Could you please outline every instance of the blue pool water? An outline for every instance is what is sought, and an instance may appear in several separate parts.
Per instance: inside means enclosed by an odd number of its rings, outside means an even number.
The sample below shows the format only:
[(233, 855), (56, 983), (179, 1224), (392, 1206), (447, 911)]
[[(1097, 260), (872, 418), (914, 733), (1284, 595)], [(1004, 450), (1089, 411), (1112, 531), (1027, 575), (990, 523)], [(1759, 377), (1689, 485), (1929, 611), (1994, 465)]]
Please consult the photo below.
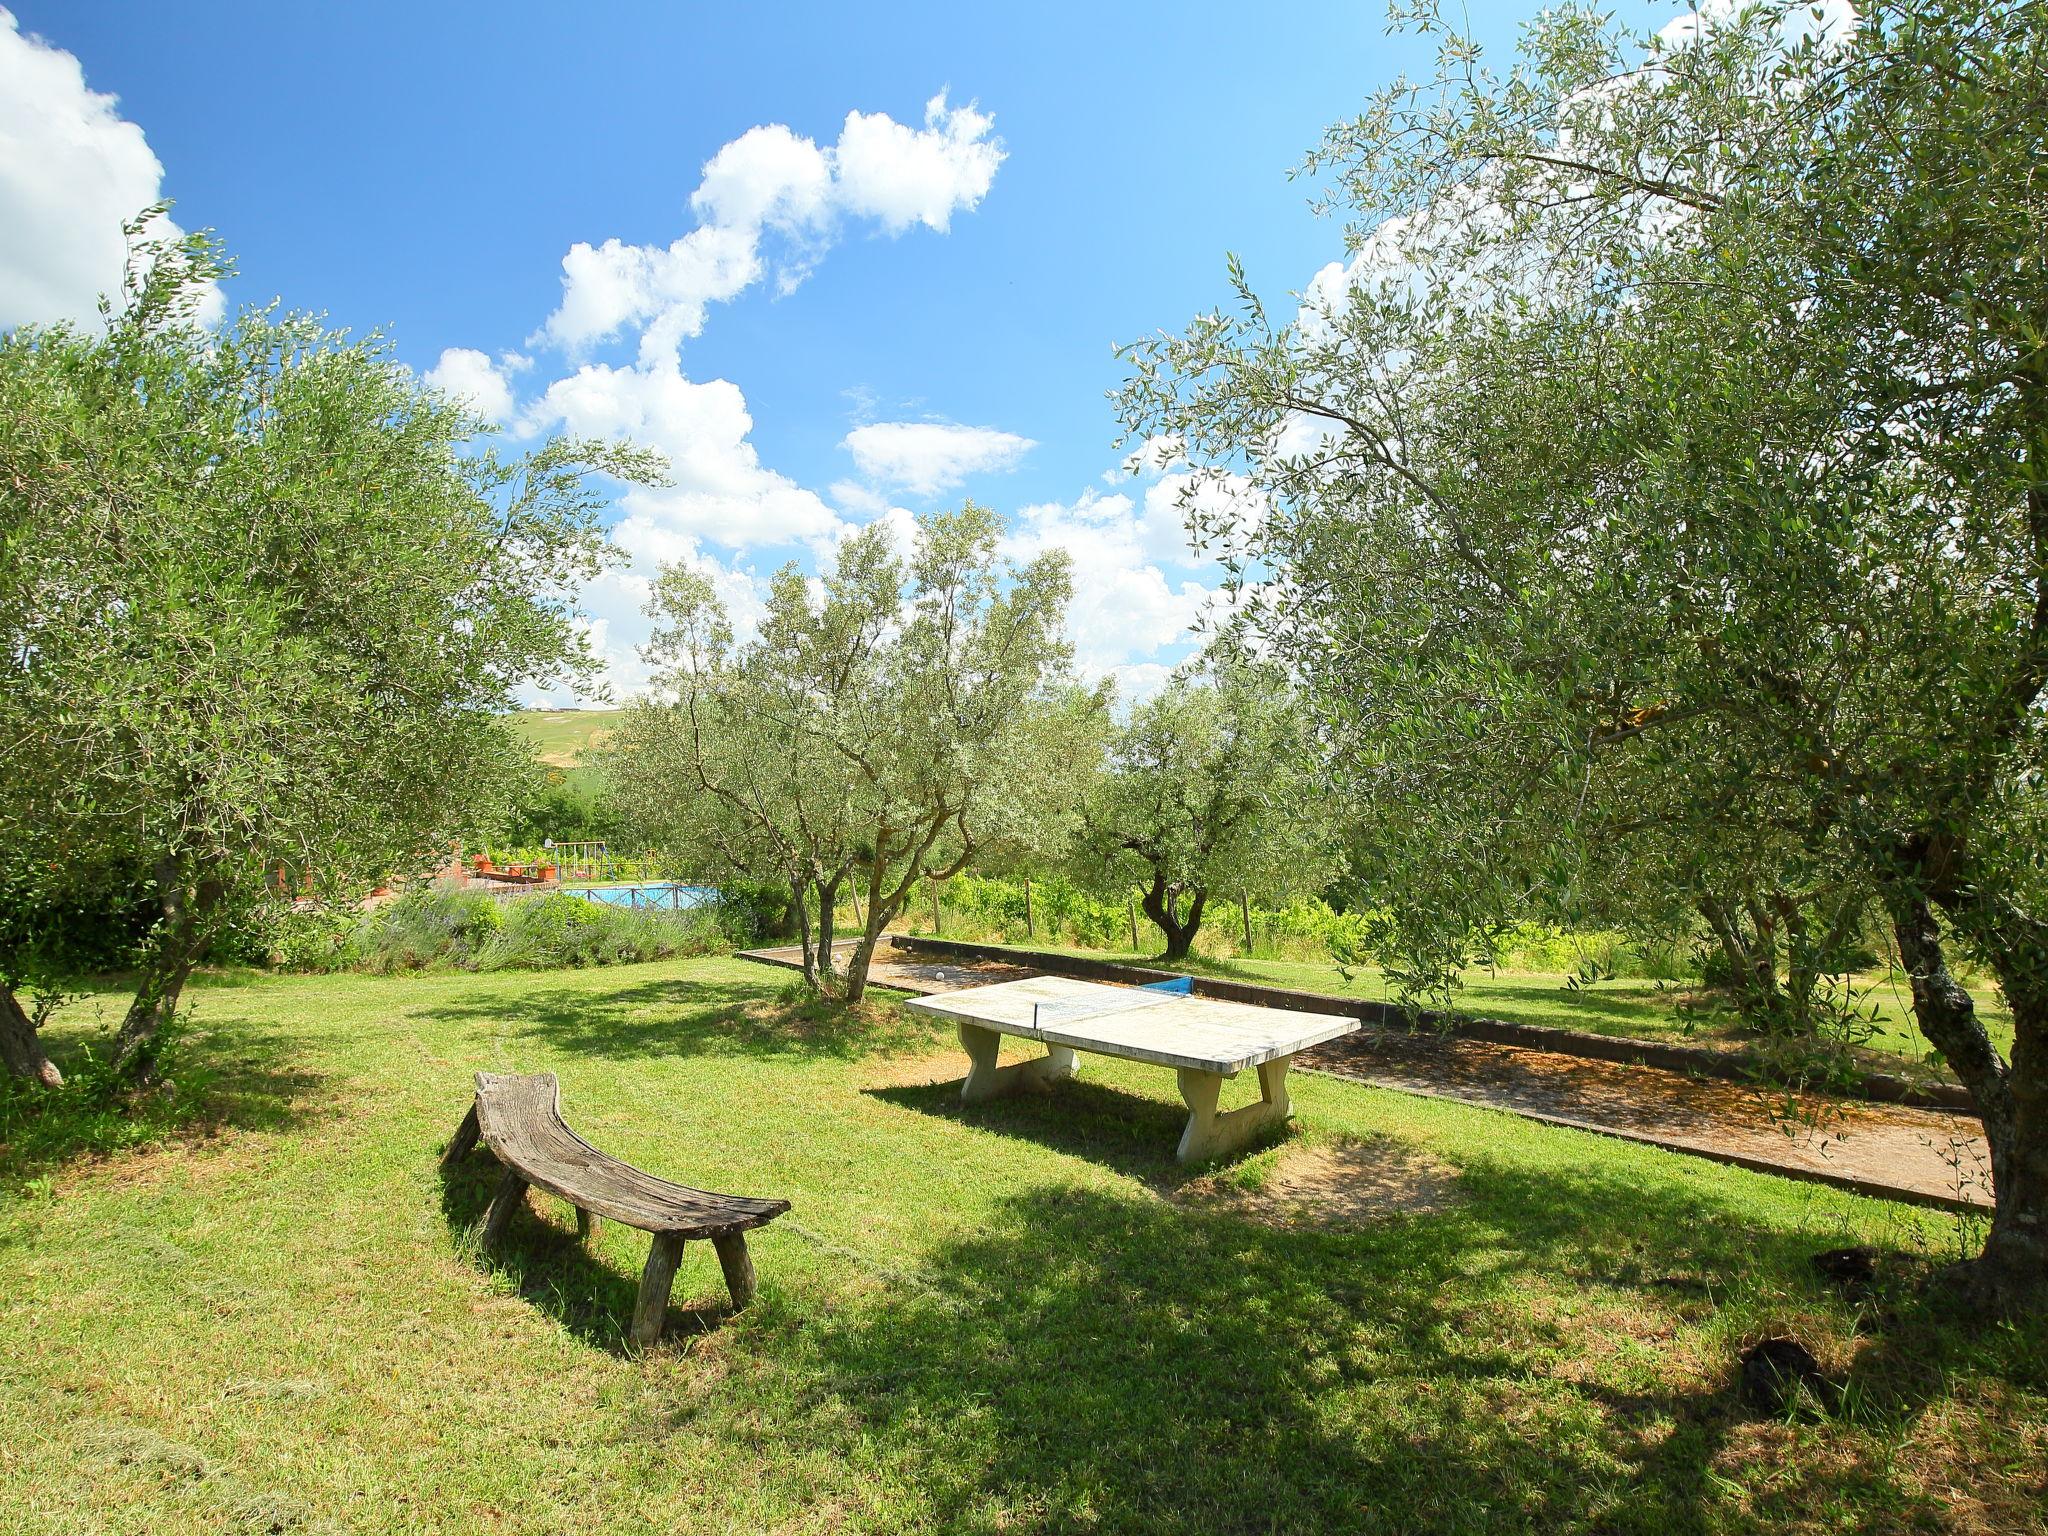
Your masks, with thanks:
[(715, 888), (669, 882), (638, 882), (571, 889), (566, 894), (599, 903), (624, 907), (665, 910), (685, 910), (715, 902), (718, 894)]

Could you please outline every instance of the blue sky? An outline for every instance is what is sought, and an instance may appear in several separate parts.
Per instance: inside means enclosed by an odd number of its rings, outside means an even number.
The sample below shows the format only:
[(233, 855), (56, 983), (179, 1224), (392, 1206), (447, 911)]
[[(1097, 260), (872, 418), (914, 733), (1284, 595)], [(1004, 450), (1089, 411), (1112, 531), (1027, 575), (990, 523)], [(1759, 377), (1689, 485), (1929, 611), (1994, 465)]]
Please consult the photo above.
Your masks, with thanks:
[[(1224, 252), (1236, 251), (1269, 293), (1299, 288), (1341, 252), (1340, 232), (1287, 174), (1327, 123), (1357, 109), (1374, 85), (1429, 64), (1411, 39), (1388, 38), (1378, 4), (964, 7), (958, 6), (176, 6), (18, 0), (0, 34), (0, 325), (77, 309), (118, 256), (118, 218), (161, 192), (184, 227), (214, 226), (239, 259), (229, 303), (280, 297), (354, 329), (386, 328), (404, 361), (499, 412), (515, 437), (569, 426), (643, 437), (678, 458), (675, 491), (622, 499), (615, 516), (633, 563), (587, 598), (619, 685), (633, 686), (637, 598), (657, 560), (685, 558), (715, 573), (743, 624), (755, 582), (788, 557), (814, 568), (844, 528), (974, 496), (1012, 516), (1017, 553), (1060, 543), (1076, 557), (1079, 660), (1141, 692), (1186, 651), (1185, 628), (1216, 576), (1181, 543), (1168, 480), (1104, 480), (1116, 468), (1112, 344), (1186, 319), (1224, 297)], [(1505, 47), (1524, 5), (1474, 9), (1479, 32)], [(591, 249), (567, 290), (564, 261), (579, 243)]]

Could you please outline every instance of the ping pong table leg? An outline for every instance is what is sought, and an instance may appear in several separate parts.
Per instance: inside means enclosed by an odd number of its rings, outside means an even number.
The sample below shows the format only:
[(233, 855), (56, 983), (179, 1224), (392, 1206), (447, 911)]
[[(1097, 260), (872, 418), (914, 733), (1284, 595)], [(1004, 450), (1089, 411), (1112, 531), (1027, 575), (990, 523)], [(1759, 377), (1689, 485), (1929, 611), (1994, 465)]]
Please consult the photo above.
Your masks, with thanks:
[(1004, 1094), (1028, 1083), (1049, 1083), (1078, 1075), (1078, 1058), (1073, 1048), (1050, 1044), (1044, 1057), (1000, 1067), (996, 1064), (1001, 1038), (999, 1033), (962, 1020), (959, 1025), (959, 1037), (969, 1059), (969, 1071), (960, 1091), (962, 1103), (981, 1102)]
[(1189, 1068), (1178, 1068), (1179, 1087), (1190, 1116), (1177, 1149), (1177, 1160), (1185, 1164), (1219, 1157), (1240, 1148), (1275, 1126), (1284, 1125), (1292, 1110), (1285, 1080), (1293, 1057), (1285, 1055), (1258, 1067), (1262, 1098), (1256, 1103), (1223, 1113), (1218, 1110), (1222, 1078), (1219, 1073)]
[(997, 1096), (1004, 1088), (996, 1062), (1001, 1042), (998, 1033), (961, 1020), (958, 1027), (960, 1041), (969, 1058), (969, 1071), (962, 1085), (961, 1098), (962, 1103), (974, 1103)]

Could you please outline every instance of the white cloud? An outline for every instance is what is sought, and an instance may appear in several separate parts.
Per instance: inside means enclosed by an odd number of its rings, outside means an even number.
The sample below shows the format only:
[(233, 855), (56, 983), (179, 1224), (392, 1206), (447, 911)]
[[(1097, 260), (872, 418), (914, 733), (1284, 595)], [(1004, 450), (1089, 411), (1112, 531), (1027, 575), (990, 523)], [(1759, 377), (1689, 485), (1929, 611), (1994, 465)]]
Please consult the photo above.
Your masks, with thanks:
[[(15, 16), (0, 9), (0, 327), (60, 321), (92, 322), (101, 293), (118, 295), (126, 256), (122, 223), (162, 198), (163, 169), (140, 127), (118, 115), (116, 98), (89, 89), (77, 57), (20, 30)], [(209, 290), (199, 316), (206, 324), (218, 319), (224, 306), (218, 287)], [(163, 219), (152, 233), (175, 236), (178, 228)]]
[(769, 226), (785, 230), (811, 228), (829, 219), (833, 186), (832, 158), (810, 140), (779, 124), (758, 126), (722, 147), (704, 167), (701, 182), (691, 199), (692, 208), (707, 225), (751, 230)]
[(854, 429), (843, 441), (862, 475), (879, 485), (929, 497), (961, 484), (969, 474), (1006, 472), (1015, 469), (1035, 442), (1019, 435), (995, 429), (936, 422), (893, 422), (868, 424)]
[(526, 432), (559, 426), (577, 435), (627, 439), (658, 450), (670, 459), (671, 486), (631, 489), (620, 499), (629, 523), (731, 548), (791, 543), (830, 535), (840, 522), (836, 514), (814, 493), (762, 465), (748, 437), (753, 423), (740, 388), (727, 380), (690, 381), (673, 360), (627, 367), (588, 365), (552, 383), (521, 421)]
[(1183, 467), (1185, 462), (1185, 445), (1179, 436), (1170, 434), (1155, 434), (1148, 437), (1115, 468), (1104, 472), (1103, 481), (1112, 485), (1133, 477), (1155, 477), (1172, 469)]
[[(791, 547), (825, 562), (858, 522), (886, 522), (904, 546), (916, 530), (911, 513), (891, 499), (898, 489), (932, 495), (974, 472), (1011, 468), (1034, 444), (1015, 434), (943, 423), (883, 423), (848, 436), (860, 474), (830, 486), (831, 502), (762, 464), (750, 438), (752, 419), (740, 387), (727, 380), (692, 381), (681, 367), (681, 345), (701, 332), (712, 307), (771, 277), (784, 293), (801, 283), (850, 220), (867, 220), (893, 236), (919, 224), (945, 232), (954, 212), (978, 205), (1003, 158), (990, 117), (971, 107), (950, 108), (942, 95), (928, 102), (922, 129), (904, 127), (882, 114), (849, 113), (838, 143), (824, 148), (781, 125), (758, 126), (728, 143), (706, 163), (690, 202), (697, 226), (667, 245), (578, 242), (563, 259), (562, 301), (531, 339), (570, 354), (574, 370), (557, 377), (521, 410), (513, 406), (510, 375), (523, 360), (453, 348), (433, 370), (438, 383), (494, 409), (503, 407), (522, 436), (550, 430), (634, 441), (668, 456), (672, 484), (625, 489), (612, 536), (629, 563), (586, 589), (587, 635), (615, 690), (626, 695), (646, 686), (646, 669), (636, 655), (649, 626), (641, 611), (651, 578), (663, 564), (683, 563), (711, 578), (743, 637), (752, 632), (762, 609), (763, 581), (745, 561), (757, 551)], [(631, 364), (580, 362), (576, 353), (618, 339), (638, 346)]]
[(572, 352), (616, 338), (625, 327), (644, 324), (642, 362), (658, 359), (701, 331), (709, 304), (730, 300), (759, 280), (770, 265), (761, 251), (765, 231), (786, 237), (775, 262), (779, 288), (785, 293), (801, 282), (832, 239), (840, 216), (876, 220), (892, 236), (918, 223), (943, 233), (955, 211), (974, 208), (987, 193), (1005, 152), (991, 135), (994, 119), (970, 106), (948, 107), (943, 93), (927, 103), (923, 129), (905, 127), (884, 114), (848, 113), (838, 144), (827, 149), (779, 124), (757, 126), (721, 148), (704, 166), (690, 203), (699, 225), (665, 247), (627, 244), (615, 238), (596, 246), (578, 241), (563, 258), (562, 301), (535, 337)]
[(1159, 693), (1172, 676), (1177, 664), (1147, 662), (1129, 664), (1111, 669), (1117, 681), (1117, 693), (1120, 700), (1128, 702), (1141, 702)]
[(1161, 657), (1160, 652), (1184, 650), (1196, 625), (1215, 597), (1214, 590), (1191, 575), (1168, 576), (1165, 566), (1192, 567), (1196, 559), (1182, 534), (1171, 488), (1161, 480), (1138, 503), (1123, 494), (1102, 495), (1090, 488), (1073, 502), (1040, 504), (1024, 508), (1003, 545), (1012, 559), (1027, 560), (1053, 547), (1067, 552), (1073, 565), (1074, 593), (1069, 619), (1078, 670), (1089, 679), (1114, 674), (1128, 693), (1157, 671), (1161, 677), (1177, 657)]
[(872, 517), (889, 509), (890, 502), (886, 496), (868, 487), (851, 480), (839, 480), (830, 485), (828, 493), (841, 508), (851, 513)]
[(877, 218), (891, 234), (900, 233), (916, 222), (943, 233), (955, 209), (973, 210), (988, 191), (1005, 152), (989, 135), (994, 120), (970, 106), (949, 109), (943, 91), (926, 104), (924, 130), (913, 130), (881, 114), (848, 113), (835, 157), (840, 202), (848, 211)]
[(615, 338), (624, 327), (652, 321), (642, 348), (667, 350), (700, 333), (710, 304), (733, 298), (761, 275), (757, 230), (703, 225), (664, 248), (628, 245), (614, 238), (595, 248), (579, 241), (564, 258), (563, 300), (537, 337), (570, 351)]
[[(1793, 47), (1812, 39), (1828, 50), (1841, 46), (1853, 37), (1861, 19), (1858, 7), (1849, 0), (1816, 0), (1811, 4), (1787, 9), (1777, 22), (1784, 41)], [(1740, 18), (1742, 8), (1736, 0), (1702, 0), (1665, 25), (1656, 36), (1669, 49), (1692, 47), (1704, 35), (1710, 35)]]
[(466, 403), (471, 410), (493, 422), (502, 423), (512, 417), (513, 395), (509, 377), (525, 360), (510, 354), (502, 363), (495, 362), (485, 353), (471, 348), (448, 348), (442, 352), (436, 365), (424, 375), (425, 382)]

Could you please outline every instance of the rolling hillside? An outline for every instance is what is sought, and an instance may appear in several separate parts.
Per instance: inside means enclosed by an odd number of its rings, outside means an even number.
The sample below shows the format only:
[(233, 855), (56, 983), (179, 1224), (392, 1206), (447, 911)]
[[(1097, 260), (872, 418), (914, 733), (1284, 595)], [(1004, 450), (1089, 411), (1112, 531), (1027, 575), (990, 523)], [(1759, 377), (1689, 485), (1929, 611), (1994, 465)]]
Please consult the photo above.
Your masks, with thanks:
[(573, 768), (582, 764), (586, 752), (597, 743), (622, 712), (615, 709), (522, 710), (513, 716), (514, 725), (534, 746), (542, 762), (554, 767)]

